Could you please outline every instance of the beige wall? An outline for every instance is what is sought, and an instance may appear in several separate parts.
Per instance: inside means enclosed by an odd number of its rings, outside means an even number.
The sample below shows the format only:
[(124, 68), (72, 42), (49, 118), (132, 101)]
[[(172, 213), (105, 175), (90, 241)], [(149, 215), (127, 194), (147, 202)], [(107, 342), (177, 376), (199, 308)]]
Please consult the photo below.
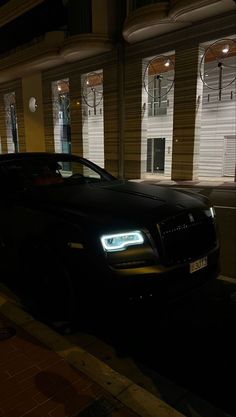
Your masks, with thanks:
[[(42, 82), (41, 73), (37, 73), (22, 78), (22, 91), (23, 101), (25, 129), (25, 135), (26, 151), (45, 151), (45, 144), (44, 125), (43, 110), (42, 87)], [(29, 100), (32, 96), (36, 98), (37, 107), (35, 112), (31, 112), (29, 109)]]
[(175, 80), (174, 103), (173, 136), (172, 172), (171, 179), (176, 180), (193, 180), (198, 178), (198, 166), (199, 152), (201, 109), (201, 102), (197, 103), (196, 98), (201, 99), (203, 88), (198, 69), (202, 51), (200, 47), (196, 46), (182, 49), (176, 49), (175, 58)]

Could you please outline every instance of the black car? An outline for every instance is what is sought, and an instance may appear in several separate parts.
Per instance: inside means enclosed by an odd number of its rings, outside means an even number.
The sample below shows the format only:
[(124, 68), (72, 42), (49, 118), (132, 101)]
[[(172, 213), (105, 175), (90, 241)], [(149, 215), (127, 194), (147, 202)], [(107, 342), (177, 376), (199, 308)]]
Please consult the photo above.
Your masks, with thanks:
[(174, 300), (187, 294), (218, 275), (219, 267), (219, 246), (214, 209), (206, 197), (184, 190), (179, 190), (157, 185), (146, 185), (136, 182), (117, 179), (101, 168), (88, 160), (74, 155), (50, 153), (20, 153), (0, 155), (0, 168), (1, 210), (0, 217), (0, 261), (1, 275), (9, 284), (27, 292), (27, 301), (44, 311), (51, 305), (55, 313), (75, 314), (75, 310), (95, 302), (102, 307), (108, 304), (121, 307), (125, 304), (155, 300), (155, 303)]

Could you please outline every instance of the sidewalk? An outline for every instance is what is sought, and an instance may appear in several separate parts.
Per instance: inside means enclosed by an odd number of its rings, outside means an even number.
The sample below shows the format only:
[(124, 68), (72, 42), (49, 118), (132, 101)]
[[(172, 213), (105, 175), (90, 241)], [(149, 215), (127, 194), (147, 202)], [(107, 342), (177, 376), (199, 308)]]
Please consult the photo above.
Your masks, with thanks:
[(216, 179), (207, 179), (207, 178), (203, 180), (181, 180), (177, 181), (171, 180), (167, 178), (155, 178), (155, 176), (151, 177), (152, 176), (145, 178), (137, 180), (133, 180), (142, 183), (152, 183), (160, 185), (173, 186), (195, 187), (197, 188), (206, 187), (215, 188), (219, 189), (236, 190), (236, 182), (232, 181), (224, 181)]
[[(5, 295), (0, 292), (0, 334), (0, 417), (112, 417), (183, 417), (183, 415), (127, 378), (113, 370), (109, 366), (97, 359), (81, 348), (73, 345), (43, 324), (35, 320)], [(11, 337), (3, 339), (9, 329)]]
[[(191, 393), (157, 376), (158, 384), (162, 386), (164, 394), (176, 400), (167, 403), (150, 391), (135, 383), (120, 371), (112, 369), (106, 361), (94, 356), (83, 343), (73, 343), (73, 338), (60, 335), (22, 310), (17, 298), (2, 285), (0, 291), (0, 417), (165, 417), (232, 417)], [(11, 334), (9, 338), (2, 338), (9, 329)], [(229, 282), (235, 285), (236, 280), (228, 278)], [(89, 345), (93, 352), (93, 345), (90, 341)]]

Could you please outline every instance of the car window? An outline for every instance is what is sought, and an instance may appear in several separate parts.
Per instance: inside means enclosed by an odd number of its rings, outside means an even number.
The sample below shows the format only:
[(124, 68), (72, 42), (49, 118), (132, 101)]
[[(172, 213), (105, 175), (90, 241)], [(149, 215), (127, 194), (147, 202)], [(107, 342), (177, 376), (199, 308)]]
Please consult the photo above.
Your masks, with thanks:
[(76, 162), (64, 163), (66, 162), (60, 162), (61, 167), (62, 167), (60, 171), (63, 178), (67, 179), (70, 178), (78, 178), (83, 177), (86, 179), (94, 179), (101, 180), (101, 176), (100, 174), (89, 167), (83, 164)]
[(54, 155), (51, 157), (41, 157), (28, 158), (10, 161), (5, 161), (0, 164), (0, 188), (5, 187), (5, 189), (14, 190), (19, 190), (31, 188), (37, 186), (59, 185), (63, 184), (92, 182), (105, 181), (109, 180), (109, 173), (105, 174), (105, 171), (85, 160), (74, 160), (69, 157), (61, 159)]

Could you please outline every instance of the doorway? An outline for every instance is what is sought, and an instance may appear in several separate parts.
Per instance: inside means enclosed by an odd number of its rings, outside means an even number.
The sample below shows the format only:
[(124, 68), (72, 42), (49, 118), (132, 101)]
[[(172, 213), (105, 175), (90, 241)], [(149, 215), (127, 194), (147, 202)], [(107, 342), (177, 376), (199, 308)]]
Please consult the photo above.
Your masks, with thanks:
[(224, 148), (223, 169), (223, 176), (230, 176), (234, 177), (235, 173), (236, 157), (236, 135), (229, 135), (224, 137)]
[(147, 141), (147, 164), (146, 171), (150, 173), (164, 173), (165, 163), (165, 138), (148, 138)]

